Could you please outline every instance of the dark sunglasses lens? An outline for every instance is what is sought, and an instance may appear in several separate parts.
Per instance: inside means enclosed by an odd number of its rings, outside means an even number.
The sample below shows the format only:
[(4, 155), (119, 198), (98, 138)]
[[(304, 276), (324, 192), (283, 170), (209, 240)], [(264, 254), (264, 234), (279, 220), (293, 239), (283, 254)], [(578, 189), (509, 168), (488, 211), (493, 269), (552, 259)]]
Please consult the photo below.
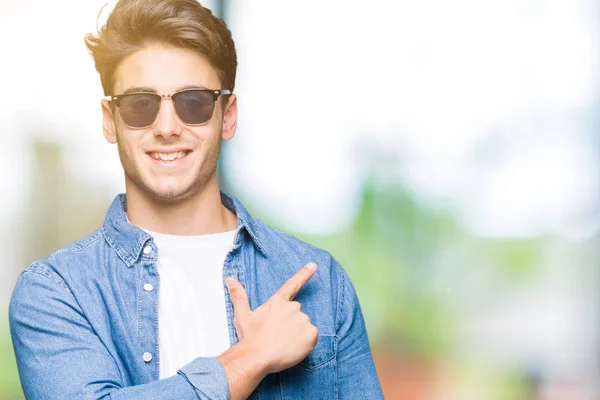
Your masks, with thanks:
[(175, 109), (179, 117), (185, 124), (196, 125), (205, 123), (211, 119), (214, 109), (215, 102), (211, 93), (206, 91), (194, 90), (179, 92), (173, 96)]
[(131, 95), (127, 95), (122, 98), (120, 104), (120, 111), (122, 119), (128, 126), (140, 128), (150, 126), (154, 121), (157, 115), (159, 109), (160, 99), (156, 96), (149, 94), (133, 94)]

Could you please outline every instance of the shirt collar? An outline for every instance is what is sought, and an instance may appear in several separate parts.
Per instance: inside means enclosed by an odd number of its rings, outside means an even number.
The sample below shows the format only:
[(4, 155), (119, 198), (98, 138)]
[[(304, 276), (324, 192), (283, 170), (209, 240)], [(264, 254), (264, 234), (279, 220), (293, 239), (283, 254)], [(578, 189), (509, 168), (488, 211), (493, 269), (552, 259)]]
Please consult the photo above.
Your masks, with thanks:
[[(145, 245), (152, 238), (150, 234), (128, 222), (126, 216), (126, 212), (127, 206), (125, 194), (119, 194), (115, 198), (110, 206), (103, 224), (102, 229), (103, 234), (109, 244), (128, 267), (133, 266), (140, 256)], [(265, 255), (268, 255), (262, 243), (261, 232), (257, 222), (248, 212), (238, 200), (226, 192), (221, 191), (221, 200), (223, 205), (236, 214), (238, 223), (238, 229), (247, 231), (255, 246)]]
[(259, 229), (259, 222), (251, 216), (241, 203), (241, 202), (231, 195), (221, 190), (221, 200), (223, 205), (236, 214), (238, 223), (238, 229), (245, 229), (250, 236), (255, 246), (266, 256), (267, 252), (263, 244), (264, 244), (263, 235), (261, 234), (262, 230)]

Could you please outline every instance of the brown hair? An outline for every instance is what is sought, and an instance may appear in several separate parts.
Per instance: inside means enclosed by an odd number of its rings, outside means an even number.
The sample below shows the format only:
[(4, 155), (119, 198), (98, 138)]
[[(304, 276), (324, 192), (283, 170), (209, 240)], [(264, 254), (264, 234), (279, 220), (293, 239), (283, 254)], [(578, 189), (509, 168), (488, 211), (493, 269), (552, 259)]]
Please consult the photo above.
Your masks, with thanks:
[(159, 43), (193, 50), (205, 56), (209, 62), (216, 70), (224, 89), (234, 90), (237, 65), (237, 57), (234, 43), (230, 31), (222, 20), (213, 15), (211, 11), (203, 6), (196, 0), (119, 0), (103, 26), (96, 35), (90, 34), (85, 35), (85, 43), (95, 61), (95, 66), (100, 75), (105, 96), (114, 95), (115, 72), (122, 60), (134, 52), (143, 48), (152, 43)]

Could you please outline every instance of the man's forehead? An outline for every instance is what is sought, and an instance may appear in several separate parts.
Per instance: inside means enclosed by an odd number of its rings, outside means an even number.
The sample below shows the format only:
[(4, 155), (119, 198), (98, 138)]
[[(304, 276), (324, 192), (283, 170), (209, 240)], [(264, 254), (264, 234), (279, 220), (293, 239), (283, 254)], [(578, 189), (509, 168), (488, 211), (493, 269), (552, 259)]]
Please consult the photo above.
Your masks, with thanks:
[(172, 92), (192, 87), (201, 88), (219, 89), (219, 79), (217, 73), (204, 56), (192, 50), (154, 45), (137, 51), (126, 57), (120, 64), (115, 73), (115, 92), (120, 93), (137, 88), (147, 91), (161, 93)]

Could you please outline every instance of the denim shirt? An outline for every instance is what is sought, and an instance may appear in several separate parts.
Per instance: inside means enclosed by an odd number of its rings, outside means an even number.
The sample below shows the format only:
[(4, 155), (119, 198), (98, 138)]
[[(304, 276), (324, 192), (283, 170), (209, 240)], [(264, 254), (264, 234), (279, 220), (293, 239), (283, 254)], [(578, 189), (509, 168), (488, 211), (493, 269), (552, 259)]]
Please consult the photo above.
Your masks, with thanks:
[[(158, 251), (151, 235), (127, 222), (125, 195), (117, 196), (110, 207), (101, 229), (31, 265), (21, 274), (12, 295), (9, 311), (10, 327), (22, 386), (27, 399), (229, 399), (229, 388), (224, 369), (215, 357), (199, 357), (179, 370), (177, 375), (159, 381), (158, 302), (160, 279), (157, 268)], [(346, 273), (330, 254), (282, 233), (251, 217), (238, 200), (221, 191), (221, 202), (237, 215), (238, 227), (232, 249), (226, 257), (223, 268), (223, 286), (226, 277), (235, 276), (247, 291), (251, 308), (255, 309), (266, 301), (305, 264), (313, 260), (320, 268), (295, 297), (320, 333), (313, 351), (297, 365), (281, 372), (267, 375), (249, 398), (258, 399), (383, 399), (372, 359), (362, 314), (354, 288)], [(226, 306), (230, 344), (238, 342), (233, 322), (233, 307), (226, 293)]]

